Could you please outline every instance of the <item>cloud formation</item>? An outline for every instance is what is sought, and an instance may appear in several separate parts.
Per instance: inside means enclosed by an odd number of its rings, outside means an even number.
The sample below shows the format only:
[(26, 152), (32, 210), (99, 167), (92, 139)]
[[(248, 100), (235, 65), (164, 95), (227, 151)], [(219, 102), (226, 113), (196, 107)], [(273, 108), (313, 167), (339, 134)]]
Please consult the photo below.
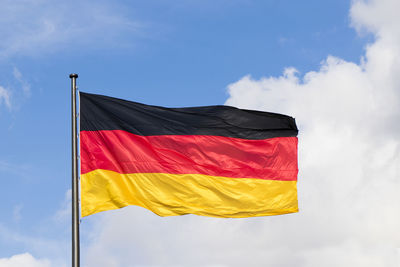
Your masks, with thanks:
[[(94, 6), (92, 2), (72, 0), (68, 2), (57, 0), (53, 1), (47, 0), (0, 0), (0, 34), (1, 38), (0, 47), (0, 64), (6, 65), (16, 57), (35, 57), (49, 54), (54, 52), (69, 51), (79, 48), (87, 51), (94, 48), (99, 49), (117, 46), (129, 45), (129, 41), (140, 32), (143, 24), (124, 16), (124, 7), (119, 3), (100, 0)], [(14, 86), (4, 86), (8, 81), (1, 81), (0, 90), (0, 106), (4, 105), (8, 110), (18, 109), (20, 102), (31, 96), (31, 86), (23, 76), (18, 68), (14, 67), (12, 83), (23, 90), (14, 90)]]
[(115, 38), (131, 33), (135, 32), (140, 28), (140, 24), (129, 19), (121, 15), (123, 9), (117, 3), (100, 0), (94, 6), (91, 2), (83, 1), (75, 1), (26, 0), (22, 1), (6, 0), (1, 0), (0, 19), (0, 34), (2, 37), (0, 44), (0, 59), (2, 59), (17, 55), (26, 55), (35, 56), (51, 52), (73, 47), (77, 45), (88, 45), (96, 43), (97, 48), (101, 42), (104, 46), (116, 44)]
[(4, 104), (9, 110), (11, 107), (10, 96), (10, 92), (5, 88), (1, 86), (0, 87), (0, 105)]
[[(17, 266), (36, 266), (67, 267), (66, 254), (70, 246), (67, 239), (62, 238), (62, 239), (53, 238), (51, 239), (36, 232), (30, 232), (27, 234), (22, 233), (18, 230), (14, 229), (19, 227), (8, 227), (0, 223), (0, 240), (11, 247), (18, 245), (18, 247), (27, 253), (14, 255), (8, 258), (0, 258), (0, 267)], [(57, 223), (55, 227), (59, 233), (63, 233), (65, 230), (65, 236), (67, 235), (68, 223), (66, 221)], [(43, 223), (35, 227), (40, 232), (42, 225), (46, 225), (50, 222), (52, 223), (55, 221), (44, 218)], [(18, 225), (18, 223), (15, 219), (19, 218), (14, 218), (15, 223)], [(36, 254), (36, 257), (31, 256)]]
[(23, 253), (25, 254), (21, 254), (15, 255), (9, 258), (0, 258), (0, 267), (22, 267), (20, 266), (27, 267), (50, 267), (50, 261), (46, 259), (38, 259), (34, 258), (31, 254), (27, 253)]
[(207, 266), (375, 266), (396, 267), (400, 262), (400, 233), (398, 229), (400, 214), (397, 207), (400, 202), (400, 125), (400, 33), (399, 29), (400, 19), (395, 11), (400, 9), (398, 0), (353, 1), (351, 12), (352, 25), (361, 32), (369, 32), (375, 35), (375, 41), (367, 46), (365, 55), (359, 63), (349, 62), (330, 55), (322, 63), (320, 69), (301, 75), (293, 68), (287, 68), (281, 77), (265, 77), (257, 80), (247, 76), (228, 86), (230, 96), (226, 103), (235, 106), (289, 114), (296, 117), (300, 130), (299, 155), (299, 189), (300, 213), (273, 217), (241, 219), (220, 219), (186, 216), (161, 219), (138, 207), (130, 207), (117, 211), (93, 216), (97, 226), (91, 232), (91, 243), (84, 248), (87, 252), (85, 260), (88, 266), (138, 266), (142, 265)]
[[(18, 68), (14, 66), (12, 73), (13, 78), (9, 80), (7, 88), (0, 85), (0, 105), (4, 104), (8, 111), (11, 111), (19, 108), (19, 107), (23, 101), (31, 97), (31, 86), (29, 82), (25, 78)], [(0, 169), (2, 167), (0, 161)]]

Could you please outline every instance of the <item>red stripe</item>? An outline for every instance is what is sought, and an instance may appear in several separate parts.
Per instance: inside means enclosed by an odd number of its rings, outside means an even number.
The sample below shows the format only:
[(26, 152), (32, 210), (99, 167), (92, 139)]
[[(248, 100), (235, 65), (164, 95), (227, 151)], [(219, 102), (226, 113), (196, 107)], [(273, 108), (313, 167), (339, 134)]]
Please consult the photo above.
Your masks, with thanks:
[(256, 178), (272, 180), (297, 180), (298, 169), (297, 164), (297, 137), (281, 137), (262, 140), (252, 140), (215, 136), (189, 135), (175, 135), (141, 136), (120, 130), (105, 130), (101, 131), (80, 131), (81, 169), (82, 174), (98, 169), (111, 170), (120, 173), (160, 173), (183, 174), (201, 174), (237, 178)]

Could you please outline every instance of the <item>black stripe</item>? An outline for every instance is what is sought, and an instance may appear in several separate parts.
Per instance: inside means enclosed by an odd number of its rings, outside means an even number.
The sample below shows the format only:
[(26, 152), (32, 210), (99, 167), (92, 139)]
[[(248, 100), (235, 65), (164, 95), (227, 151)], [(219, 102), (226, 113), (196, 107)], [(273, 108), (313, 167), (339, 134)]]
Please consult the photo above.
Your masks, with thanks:
[(241, 109), (233, 107), (220, 105), (216, 106), (191, 107), (187, 108), (169, 108), (147, 105), (120, 99), (100, 95), (84, 93), (80, 92), (80, 131), (114, 130), (124, 130), (135, 134), (144, 136), (157, 135), (209, 135), (259, 140), (276, 137), (282, 137), (297, 136), (298, 131), (296, 126), (295, 119), (289, 116), (273, 113)]

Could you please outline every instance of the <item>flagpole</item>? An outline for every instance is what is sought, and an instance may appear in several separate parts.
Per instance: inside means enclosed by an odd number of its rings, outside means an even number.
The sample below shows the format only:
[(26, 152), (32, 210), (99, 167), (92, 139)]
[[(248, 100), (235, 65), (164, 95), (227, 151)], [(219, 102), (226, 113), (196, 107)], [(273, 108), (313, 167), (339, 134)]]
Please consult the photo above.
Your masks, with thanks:
[(78, 192), (78, 169), (77, 146), (77, 124), (76, 101), (76, 79), (78, 78), (78, 74), (70, 74), (69, 76), (71, 80), (71, 90), (72, 92), (71, 97), (72, 107), (71, 105), (72, 137), (72, 267), (80, 267), (80, 254), (79, 227), (79, 215)]

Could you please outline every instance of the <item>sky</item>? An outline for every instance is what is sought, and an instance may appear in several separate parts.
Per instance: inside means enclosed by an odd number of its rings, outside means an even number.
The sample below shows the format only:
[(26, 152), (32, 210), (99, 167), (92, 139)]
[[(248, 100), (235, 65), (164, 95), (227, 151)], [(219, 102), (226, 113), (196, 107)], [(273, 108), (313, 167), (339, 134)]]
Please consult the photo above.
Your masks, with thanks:
[(133, 206), (92, 215), (81, 220), (81, 266), (112, 267), (149, 266), (373, 266), (400, 267), (400, 193), (400, 21), (398, 0), (344, 0), (309, 1), (269, 0), (116, 1), (0, 0), (0, 200), (0, 267), (56, 267), (70, 266), (71, 207), (70, 73), (79, 73), (78, 88), (82, 91), (112, 96), (148, 104), (177, 107), (225, 104), (239, 107), (287, 114), (295, 117), (299, 128), (299, 174), (298, 185), (299, 213), (277, 216), (240, 219), (220, 219), (191, 215), (162, 218), (142, 208)]

